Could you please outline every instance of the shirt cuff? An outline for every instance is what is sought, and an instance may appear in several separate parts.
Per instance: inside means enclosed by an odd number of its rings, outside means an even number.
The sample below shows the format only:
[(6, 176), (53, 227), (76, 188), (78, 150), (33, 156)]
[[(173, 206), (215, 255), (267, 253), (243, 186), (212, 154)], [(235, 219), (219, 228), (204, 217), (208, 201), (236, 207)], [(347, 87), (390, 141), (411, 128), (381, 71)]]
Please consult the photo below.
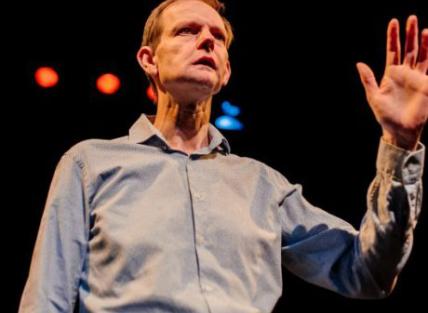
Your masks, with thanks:
[(386, 142), (381, 138), (377, 157), (376, 166), (377, 171), (392, 176), (395, 180), (401, 181), (405, 184), (413, 184), (422, 178), (425, 153), (425, 147), (420, 141), (415, 151), (406, 150)]

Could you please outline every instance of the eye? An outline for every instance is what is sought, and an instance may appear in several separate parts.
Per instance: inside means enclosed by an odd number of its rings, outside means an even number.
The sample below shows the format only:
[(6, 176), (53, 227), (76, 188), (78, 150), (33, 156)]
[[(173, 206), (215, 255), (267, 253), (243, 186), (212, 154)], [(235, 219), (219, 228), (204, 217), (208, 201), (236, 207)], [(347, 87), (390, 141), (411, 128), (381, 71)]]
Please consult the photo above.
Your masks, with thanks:
[(221, 33), (215, 33), (214, 36), (216, 39), (221, 41), (225, 42), (226, 40), (225, 36)]
[(183, 34), (196, 34), (197, 32), (194, 28), (190, 27), (183, 27), (179, 29), (177, 33), (178, 35)]

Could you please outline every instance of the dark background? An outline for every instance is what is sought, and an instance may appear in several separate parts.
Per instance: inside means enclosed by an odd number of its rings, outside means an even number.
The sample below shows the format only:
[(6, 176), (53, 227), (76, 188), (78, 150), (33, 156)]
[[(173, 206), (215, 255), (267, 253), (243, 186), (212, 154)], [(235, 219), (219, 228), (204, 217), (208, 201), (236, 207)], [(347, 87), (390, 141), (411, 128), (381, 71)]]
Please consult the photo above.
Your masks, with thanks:
[[(367, 62), (380, 78), (384, 67), (386, 26), (391, 17), (398, 17), (401, 23), (411, 13), (419, 15), (421, 27), (428, 27), (428, 6), (421, 1), (371, 2), (354, 1), (312, 4), (305, 0), (295, 3), (276, 1), (227, 1), (227, 15), (234, 26), (236, 39), (230, 50), (233, 74), (229, 86), (214, 99), (213, 119), (221, 114), (220, 103), (226, 99), (242, 107), (240, 119), (245, 125), (243, 133), (225, 132), (234, 153), (256, 158), (281, 171), (290, 181), (304, 185), (304, 194), (309, 201), (349, 221), (357, 228), (365, 211), (365, 196), (367, 188), (375, 173), (375, 159), (381, 131), (367, 104), (355, 67), (357, 61)], [(63, 152), (78, 141), (89, 138), (112, 138), (124, 135), (141, 113), (154, 113), (154, 107), (145, 95), (146, 79), (135, 59), (135, 54), (139, 47), (145, 20), (157, 1), (78, 4), (37, 2), (37, 4), (19, 4), (10, 11), (12, 19), (5, 25), (11, 41), (6, 49), (13, 54), (2, 62), (12, 69), (13, 86), (5, 91), (12, 96), (4, 98), (3, 113), (3, 154), (6, 159), (3, 170), (5, 185), (5, 227), (13, 230), (6, 233), (3, 247), (6, 254), (6, 275), (9, 282), (6, 291), (6, 312), (15, 312), (28, 272), (32, 251), (49, 185), (55, 166)], [(427, 214), (425, 204), (415, 236), (414, 250), (401, 276), (397, 288), (389, 298), (377, 301), (350, 300), (303, 282), (284, 270), (284, 295), (278, 303), (275, 312), (302, 310), (313, 308), (333, 310), (372, 309), (392, 310), (398, 306), (424, 307), (424, 284), (427, 278), (428, 257), (424, 250), (427, 244)], [(43, 64), (55, 67), (61, 76), (57, 88), (42, 91), (33, 81), (34, 70)], [(95, 90), (95, 81), (99, 74), (112, 71), (122, 79), (122, 88), (115, 96), (103, 96)]]

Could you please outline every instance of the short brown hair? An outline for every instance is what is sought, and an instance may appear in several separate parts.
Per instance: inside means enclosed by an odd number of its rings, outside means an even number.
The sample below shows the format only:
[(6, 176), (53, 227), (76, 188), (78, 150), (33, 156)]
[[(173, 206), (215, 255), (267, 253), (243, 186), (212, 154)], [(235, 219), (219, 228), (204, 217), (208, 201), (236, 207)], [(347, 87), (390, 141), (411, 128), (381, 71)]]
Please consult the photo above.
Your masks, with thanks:
[[(142, 42), (142, 46), (149, 46), (155, 51), (159, 43), (160, 37), (163, 31), (162, 26), (160, 22), (160, 18), (164, 10), (169, 6), (174, 3), (178, 1), (184, 1), (182, 0), (165, 0), (152, 11), (145, 24)], [(222, 18), (224, 23), (227, 34), (226, 43), (228, 49), (233, 39), (233, 32), (232, 27), (230, 23), (224, 15), (225, 7), (223, 3), (218, 0), (197, 0), (203, 2), (207, 4), (216, 10)]]

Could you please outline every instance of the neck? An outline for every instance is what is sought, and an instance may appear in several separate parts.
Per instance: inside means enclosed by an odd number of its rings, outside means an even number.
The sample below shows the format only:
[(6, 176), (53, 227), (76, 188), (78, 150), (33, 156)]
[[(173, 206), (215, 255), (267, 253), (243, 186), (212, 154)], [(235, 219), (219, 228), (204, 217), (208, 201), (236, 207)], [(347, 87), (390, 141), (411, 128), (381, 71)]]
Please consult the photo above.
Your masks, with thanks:
[(189, 154), (193, 152), (209, 145), (209, 137), (208, 133), (212, 99), (210, 98), (199, 102), (182, 104), (176, 101), (168, 95), (160, 94), (158, 98), (157, 109), (154, 125), (163, 135), (172, 149), (179, 150)]

